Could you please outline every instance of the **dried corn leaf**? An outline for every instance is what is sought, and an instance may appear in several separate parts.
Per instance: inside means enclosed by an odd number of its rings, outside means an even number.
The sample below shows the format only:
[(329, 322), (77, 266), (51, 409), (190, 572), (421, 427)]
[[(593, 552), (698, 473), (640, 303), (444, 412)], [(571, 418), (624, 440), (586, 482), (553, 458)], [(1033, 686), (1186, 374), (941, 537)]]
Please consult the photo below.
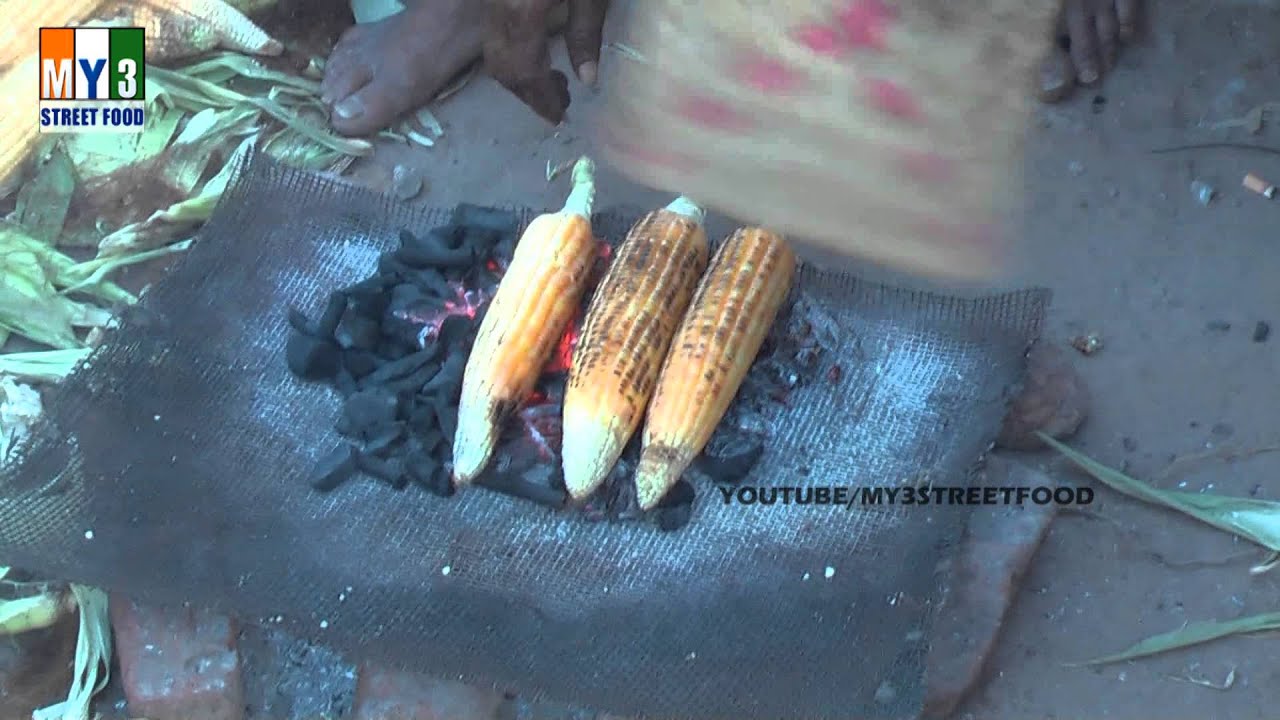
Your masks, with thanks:
[(1179, 511), (1206, 524), (1247, 539), (1273, 551), (1280, 551), (1280, 502), (1157, 489), (1102, 464), (1042, 433), (1036, 433), (1043, 441), (1091, 476), (1114, 490), (1131, 497)]
[(27, 252), (34, 255), (58, 292), (65, 293), (75, 291), (90, 295), (109, 303), (132, 303), (137, 300), (133, 295), (112, 282), (104, 281), (85, 282), (94, 269), (86, 269), (87, 263), (77, 263), (70, 257), (30, 236), (20, 227), (13, 224), (0, 222), (0, 254), (11, 251)]
[(52, 383), (60, 381), (72, 372), (79, 363), (89, 356), (91, 351), (87, 348), (78, 349), (24, 352), (0, 354), (0, 375), (15, 377), (18, 381)]
[(76, 173), (72, 161), (60, 143), (54, 142), (32, 176), (22, 187), (17, 197), (14, 220), (33, 237), (48, 244), (55, 244), (61, 234), (76, 186)]
[(1100, 665), (1141, 658), (1179, 649), (1195, 646), (1226, 637), (1275, 630), (1280, 630), (1280, 612), (1272, 612), (1225, 621), (1207, 621), (1188, 624), (1177, 630), (1149, 637), (1118, 653), (1067, 665), (1073, 667)]
[(108, 595), (101, 590), (86, 586), (71, 584), (70, 590), (79, 612), (79, 630), (76, 649), (72, 685), (65, 701), (48, 707), (35, 710), (32, 714), (32, 720), (89, 720), (93, 696), (104, 689), (109, 682), (113, 650)]

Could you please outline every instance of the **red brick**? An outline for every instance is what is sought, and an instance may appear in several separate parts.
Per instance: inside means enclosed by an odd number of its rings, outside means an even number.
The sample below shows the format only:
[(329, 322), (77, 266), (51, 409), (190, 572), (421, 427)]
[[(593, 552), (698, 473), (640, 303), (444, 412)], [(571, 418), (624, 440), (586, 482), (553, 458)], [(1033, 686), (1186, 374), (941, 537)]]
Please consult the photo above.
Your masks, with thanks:
[[(976, 507), (970, 519), (964, 541), (954, 562), (947, 600), (935, 625), (933, 640), (927, 660), (927, 689), (923, 719), (936, 720), (948, 717), (980, 679), (988, 657), (994, 648), (1007, 611), (1012, 603), (1023, 575), (1056, 515), (1056, 505), (1023, 505)], [(1019, 486), (1030, 487), (1052, 485), (1040, 472), (998, 456), (990, 456), (978, 484), (985, 486)]]
[(357, 688), (353, 711), (354, 720), (493, 720), (498, 719), (505, 700), (502, 694), (477, 688), (458, 682), (366, 664), (358, 670)]
[(237, 628), (231, 619), (188, 608), (157, 608), (141, 605), (121, 596), (112, 595), (111, 612), (121, 676), (131, 717), (144, 717), (150, 720), (242, 720), (245, 715), (244, 691), (240, 657), (236, 646)]

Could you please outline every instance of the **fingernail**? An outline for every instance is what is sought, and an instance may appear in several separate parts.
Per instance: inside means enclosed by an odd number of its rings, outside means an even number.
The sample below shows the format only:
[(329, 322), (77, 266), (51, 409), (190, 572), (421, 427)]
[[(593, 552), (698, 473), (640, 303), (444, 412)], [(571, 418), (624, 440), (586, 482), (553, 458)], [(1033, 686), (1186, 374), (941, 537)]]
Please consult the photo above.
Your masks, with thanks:
[(1098, 72), (1092, 68), (1086, 68), (1079, 71), (1079, 78), (1080, 82), (1087, 85), (1097, 81), (1099, 77)]
[(333, 108), (334, 114), (343, 119), (352, 119), (362, 114), (364, 110), (364, 105), (361, 99), (356, 95), (352, 95), (338, 103)]
[(327, 92), (321, 95), (321, 103), (327, 106), (333, 105), (334, 99), (330, 93)]
[(580, 80), (585, 84), (589, 86), (594, 87), (597, 81), (598, 75), (598, 64), (592, 60), (581, 64), (577, 69), (577, 73)]

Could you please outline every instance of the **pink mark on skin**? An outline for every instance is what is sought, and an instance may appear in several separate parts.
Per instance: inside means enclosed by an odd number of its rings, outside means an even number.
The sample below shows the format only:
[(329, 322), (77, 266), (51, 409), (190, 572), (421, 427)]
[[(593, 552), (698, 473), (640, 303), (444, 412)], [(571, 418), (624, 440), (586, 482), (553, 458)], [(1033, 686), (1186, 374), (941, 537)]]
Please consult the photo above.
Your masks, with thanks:
[(837, 19), (844, 33), (846, 42), (854, 47), (882, 51), (887, 49), (887, 37), (890, 26), (897, 18), (896, 11), (886, 5), (880, 0), (851, 0), (837, 15)]
[(802, 74), (777, 59), (753, 52), (746, 55), (738, 62), (734, 70), (734, 74), (740, 82), (768, 94), (784, 93), (792, 90), (801, 84)]
[(930, 236), (944, 238), (957, 244), (978, 250), (991, 252), (1000, 248), (999, 237), (996, 224), (984, 222), (969, 222), (957, 223), (930, 219), (917, 223), (918, 227)]
[(719, 130), (734, 132), (740, 132), (745, 130), (751, 125), (750, 121), (737, 111), (725, 103), (715, 99), (696, 95), (686, 95), (677, 106), (677, 112), (685, 118), (704, 126)]
[(866, 82), (866, 90), (871, 104), (879, 110), (891, 116), (902, 120), (917, 121), (921, 119), (922, 113), (919, 105), (913, 94), (902, 86), (892, 81), (881, 79), (871, 79)]
[(645, 145), (628, 138), (624, 138), (620, 131), (613, 128), (608, 128), (601, 137), (603, 144), (615, 152), (629, 159), (643, 163), (675, 170), (690, 170), (694, 164), (691, 159), (674, 153), (657, 149), (651, 145)]
[(840, 54), (844, 48), (844, 42), (840, 31), (830, 26), (817, 24), (813, 24), (800, 27), (794, 31), (793, 36), (796, 40), (818, 55), (835, 56)]
[(928, 151), (904, 150), (899, 154), (899, 161), (902, 171), (910, 180), (923, 184), (939, 184), (951, 182), (954, 178), (954, 168), (951, 161), (934, 152)]

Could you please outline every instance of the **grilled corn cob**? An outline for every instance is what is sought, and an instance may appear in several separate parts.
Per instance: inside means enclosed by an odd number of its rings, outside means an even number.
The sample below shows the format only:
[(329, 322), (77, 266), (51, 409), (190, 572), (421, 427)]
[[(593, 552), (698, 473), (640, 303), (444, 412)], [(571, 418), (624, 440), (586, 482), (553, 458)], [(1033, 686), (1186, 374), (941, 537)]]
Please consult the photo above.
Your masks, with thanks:
[(573, 188), (562, 211), (537, 216), (522, 234), (510, 263), (482, 321), (464, 373), (454, 446), (454, 481), (462, 485), (471, 481), (483, 470), (491, 456), (503, 424), (533, 390), (544, 365), (579, 306), (588, 275), (598, 251), (590, 222), (595, 193), (593, 161), (583, 156), (573, 168)]
[(664, 364), (646, 417), (641, 457), (635, 478), (638, 502), (645, 511), (658, 504), (708, 442), (739, 389), (789, 291), (796, 266), (794, 253), (782, 237), (761, 228), (744, 228), (731, 235), (717, 251), (682, 321)]
[(573, 499), (580, 500), (594, 492), (605, 479), (639, 425), (676, 329), (707, 265), (710, 252), (703, 224), (704, 210), (682, 196), (664, 208), (648, 213), (631, 229), (591, 301), (573, 358), (563, 406), (563, 433), (562, 454), (565, 484)]

